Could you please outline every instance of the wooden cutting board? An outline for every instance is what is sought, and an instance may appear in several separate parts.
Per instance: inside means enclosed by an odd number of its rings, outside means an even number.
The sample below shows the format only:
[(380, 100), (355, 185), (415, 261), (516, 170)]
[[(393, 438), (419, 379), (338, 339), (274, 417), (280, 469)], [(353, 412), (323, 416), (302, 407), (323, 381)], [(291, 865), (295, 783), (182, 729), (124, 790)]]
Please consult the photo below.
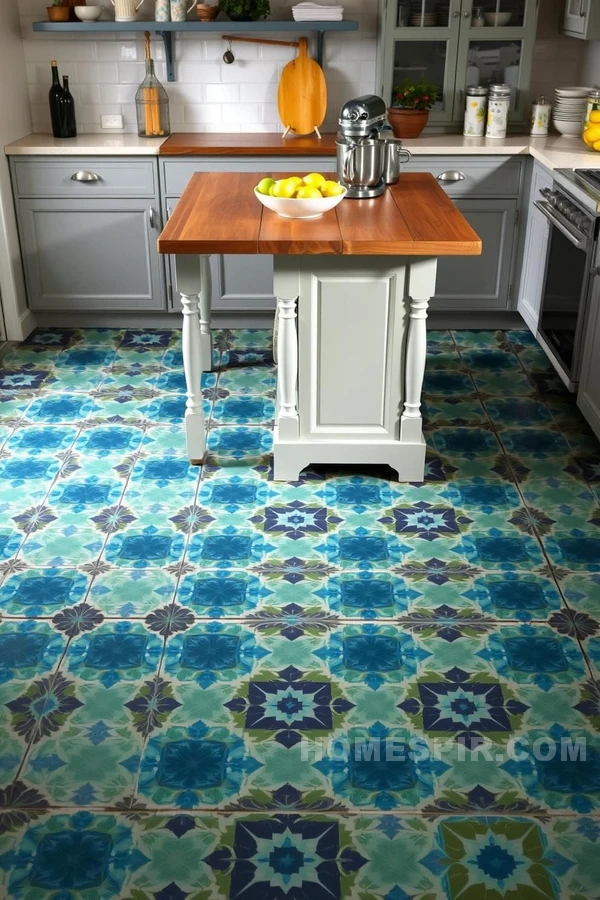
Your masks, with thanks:
[(289, 130), (301, 135), (308, 134), (320, 128), (325, 118), (327, 105), (327, 92), (324, 74), (320, 66), (307, 55), (308, 42), (306, 38), (299, 38), (299, 55), (284, 67), (278, 86), (278, 109), (280, 118), (287, 132)]

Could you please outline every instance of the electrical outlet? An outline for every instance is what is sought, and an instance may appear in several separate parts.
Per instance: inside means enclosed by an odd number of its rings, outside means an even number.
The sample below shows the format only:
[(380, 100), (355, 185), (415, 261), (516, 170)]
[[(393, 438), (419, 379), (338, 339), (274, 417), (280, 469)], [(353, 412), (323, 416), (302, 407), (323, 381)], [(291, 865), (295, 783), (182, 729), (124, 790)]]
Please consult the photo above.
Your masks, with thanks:
[(101, 129), (123, 129), (123, 116), (119, 114), (114, 114), (110, 115), (101, 115)]

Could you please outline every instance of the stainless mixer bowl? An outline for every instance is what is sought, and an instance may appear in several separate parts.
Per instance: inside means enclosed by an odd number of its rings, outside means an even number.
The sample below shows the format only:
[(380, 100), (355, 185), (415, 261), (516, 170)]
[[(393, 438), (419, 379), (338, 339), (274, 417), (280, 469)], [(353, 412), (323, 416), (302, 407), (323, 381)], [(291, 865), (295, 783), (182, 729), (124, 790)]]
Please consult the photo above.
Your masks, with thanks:
[(345, 184), (363, 187), (375, 187), (381, 183), (385, 167), (385, 142), (378, 139), (368, 139), (358, 142), (351, 141), (347, 142), (336, 141), (338, 175)]

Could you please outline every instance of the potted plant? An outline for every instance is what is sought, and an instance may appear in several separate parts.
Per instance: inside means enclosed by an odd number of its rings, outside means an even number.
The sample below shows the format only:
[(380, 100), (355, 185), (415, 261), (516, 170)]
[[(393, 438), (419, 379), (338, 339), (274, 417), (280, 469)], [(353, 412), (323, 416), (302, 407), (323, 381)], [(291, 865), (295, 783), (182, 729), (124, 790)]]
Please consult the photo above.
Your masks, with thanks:
[(270, 12), (270, 7), (269, 0), (220, 0), (219, 5), (220, 11), (225, 13), (232, 21), (254, 21), (266, 18)]
[(401, 85), (394, 87), (393, 92), (393, 106), (388, 109), (388, 120), (396, 137), (406, 139), (419, 137), (428, 122), (430, 109), (437, 100), (438, 90), (437, 86), (423, 81), (415, 82), (405, 79)]
[(62, 0), (53, 0), (53, 5), (47, 8), (47, 12), (49, 21), (60, 22), (69, 21), (70, 7), (67, 5), (63, 5)]

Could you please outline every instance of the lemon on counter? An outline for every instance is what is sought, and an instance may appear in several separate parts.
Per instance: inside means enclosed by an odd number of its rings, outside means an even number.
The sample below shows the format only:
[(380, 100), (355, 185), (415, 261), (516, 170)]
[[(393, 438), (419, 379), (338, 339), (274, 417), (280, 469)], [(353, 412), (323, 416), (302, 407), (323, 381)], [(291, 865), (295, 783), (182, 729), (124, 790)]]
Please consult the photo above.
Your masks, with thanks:
[(322, 174), (318, 173), (308, 173), (302, 180), (305, 185), (315, 188), (320, 188), (326, 183), (326, 179)]
[(600, 110), (592, 110), (589, 115), (589, 121), (594, 124), (600, 124)]
[(325, 197), (330, 197), (337, 196), (344, 192), (343, 186), (336, 182), (329, 180), (330, 181), (325, 181), (324, 185), (320, 188), (321, 194)]
[(268, 177), (264, 177), (259, 183), (256, 188), (258, 192), (265, 195), (269, 194), (271, 189), (275, 184), (275, 180)]
[(592, 144), (600, 140), (600, 125), (590, 125), (583, 131), (583, 136), (586, 142), (590, 142)]
[(291, 179), (282, 179), (275, 182), (273, 190), (273, 196), (281, 198), (289, 198), (293, 197), (297, 189), (296, 183)]
[(322, 199), (323, 195), (317, 186), (305, 185), (298, 190), (297, 195), (297, 199)]

